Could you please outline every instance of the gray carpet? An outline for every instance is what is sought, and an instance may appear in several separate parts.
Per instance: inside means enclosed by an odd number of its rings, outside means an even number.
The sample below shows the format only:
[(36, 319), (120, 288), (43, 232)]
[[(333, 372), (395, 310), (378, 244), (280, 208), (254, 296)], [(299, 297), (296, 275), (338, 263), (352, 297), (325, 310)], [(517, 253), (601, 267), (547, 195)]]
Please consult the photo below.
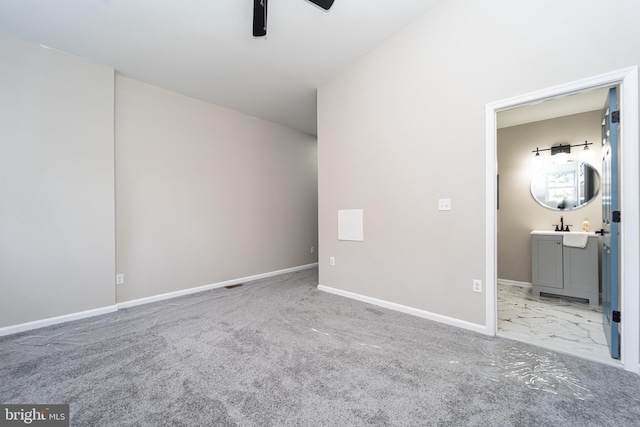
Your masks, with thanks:
[(317, 270), (313, 269), (248, 283), (232, 289), (219, 289), (7, 337), (0, 338), (0, 403), (70, 403), (72, 426), (347, 426), (370, 425), (434, 426), (640, 426), (640, 377), (625, 371), (500, 338), (489, 337), (317, 291)]

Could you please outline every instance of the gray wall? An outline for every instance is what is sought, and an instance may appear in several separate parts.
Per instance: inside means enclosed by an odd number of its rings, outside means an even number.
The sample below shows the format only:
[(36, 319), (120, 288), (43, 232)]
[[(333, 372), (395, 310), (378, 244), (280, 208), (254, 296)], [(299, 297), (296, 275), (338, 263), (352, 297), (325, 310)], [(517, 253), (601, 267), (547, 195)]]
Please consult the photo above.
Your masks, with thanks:
[[(531, 191), (531, 179), (540, 166), (536, 167), (532, 164), (533, 152), (536, 148), (547, 148), (556, 143), (580, 144), (587, 140), (593, 143), (590, 147), (594, 155), (589, 163), (601, 173), (601, 111), (595, 111), (505, 128), (498, 130), (497, 147), (498, 169), (500, 177), (500, 207), (497, 213), (498, 222), (497, 235), (497, 278), (531, 283), (531, 246), (530, 231), (535, 230), (553, 230), (552, 224), (558, 224), (562, 214), (565, 224), (574, 225), (569, 229), (580, 232), (585, 216), (590, 220), (592, 232), (600, 228), (602, 219), (602, 207), (600, 194), (589, 204), (576, 210), (560, 212), (543, 207), (532, 198)], [(568, 158), (578, 160), (582, 148), (574, 147)], [(549, 151), (541, 153), (540, 157), (550, 163)]]
[(317, 138), (275, 124), (116, 75), (116, 185), (117, 271), (125, 275), (125, 284), (117, 287), (117, 297), (119, 302), (317, 262), (317, 252), (311, 255), (310, 248), (317, 247)]
[(0, 34), (0, 327), (113, 305), (115, 301), (114, 276), (115, 269), (114, 236), (114, 188), (113, 119), (114, 74), (112, 69), (53, 51)]
[[(472, 279), (485, 277), (486, 242), (485, 237), (485, 108), (486, 104), (640, 63), (640, 2), (625, 0), (602, 1), (502, 0), (448, 0), (439, 3), (391, 39), (337, 75), (319, 89), (318, 111), (320, 284), (397, 303), (477, 324), (485, 325), (485, 295), (472, 292)], [(337, 241), (337, 209), (364, 208), (364, 243)], [(451, 197), (453, 211), (437, 211), (437, 199)], [(604, 19), (604, 7), (611, 9), (614, 19)], [(336, 256), (336, 266), (328, 265), (328, 256)], [(615, 34), (616, 43), (612, 43), (606, 33)]]

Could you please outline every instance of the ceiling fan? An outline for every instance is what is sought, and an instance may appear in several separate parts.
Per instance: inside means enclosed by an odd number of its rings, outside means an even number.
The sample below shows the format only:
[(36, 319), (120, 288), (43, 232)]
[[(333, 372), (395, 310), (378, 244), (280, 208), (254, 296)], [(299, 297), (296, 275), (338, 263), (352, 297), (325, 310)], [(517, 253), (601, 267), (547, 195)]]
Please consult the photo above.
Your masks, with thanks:
[[(260, 37), (266, 35), (267, 13), (267, 0), (254, 0), (253, 25), (253, 37)], [(335, 0), (307, 0), (326, 10), (329, 10)]]

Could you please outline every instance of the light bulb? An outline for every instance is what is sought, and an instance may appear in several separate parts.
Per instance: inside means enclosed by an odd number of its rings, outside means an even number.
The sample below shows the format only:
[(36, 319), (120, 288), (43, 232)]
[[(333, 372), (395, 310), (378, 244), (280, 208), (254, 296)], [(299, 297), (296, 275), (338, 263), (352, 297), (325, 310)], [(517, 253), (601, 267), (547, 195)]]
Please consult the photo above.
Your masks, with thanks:
[(594, 157), (594, 151), (590, 149), (587, 147), (579, 153), (579, 157), (581, 161), (586, 162), (587, 162)]
[(535, 167), (543, 166), (541, 165), (545, 162), (544, 161), (542, 157), (539, 153), (536, 153), (533, 158), (532, 161), (532, 165)]
[(566, 153), (558, 153), (554, 155), (553, 156), (553, 162), (556, 164), (562, 164), (567, 162), (568, 160), (568, 154)]

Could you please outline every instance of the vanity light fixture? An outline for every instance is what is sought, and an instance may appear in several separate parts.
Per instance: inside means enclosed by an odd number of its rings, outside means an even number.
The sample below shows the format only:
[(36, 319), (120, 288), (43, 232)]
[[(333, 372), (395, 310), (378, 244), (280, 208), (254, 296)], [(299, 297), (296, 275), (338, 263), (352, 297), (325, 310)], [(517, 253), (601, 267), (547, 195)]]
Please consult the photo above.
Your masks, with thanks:
[(532, 164), (534, 168), (537, 168), (543, 165), (543, 160), (542, 155), (541, 157), (538, 149), (536, 149), (534, 157), (532, 160)]
[(562, 151), (555, 154), (552, 153), (553, 162), (558, 165), (566, 163), (568, 160), (568, 156), (567, 152)]
[(584, 149), (580, 152), (579, 157), (583, 162), (587, 161), (592, 158), (594, 157), (594, 151), (589, 149), (587, 141), (585, 141), (584, 145)]
[(551, 151), (551, 154), (554, 158), (554, 163), (560, 164), (565, 162), (568, 160), (568, 156), (571, 152), (571, 147), (584, 147), (584, 150), (589, 152), (590, 155), (592, 152), (588, 146), (593, 144), (585, 140), (584, 144), (561, 144), (555, 145), (549, 148), (545, 148), (541, 149), (537, 146), (536, 150), (531, 150), (534, 154), (534, 160), (539, 159), (540, 155), (540, 151)]

